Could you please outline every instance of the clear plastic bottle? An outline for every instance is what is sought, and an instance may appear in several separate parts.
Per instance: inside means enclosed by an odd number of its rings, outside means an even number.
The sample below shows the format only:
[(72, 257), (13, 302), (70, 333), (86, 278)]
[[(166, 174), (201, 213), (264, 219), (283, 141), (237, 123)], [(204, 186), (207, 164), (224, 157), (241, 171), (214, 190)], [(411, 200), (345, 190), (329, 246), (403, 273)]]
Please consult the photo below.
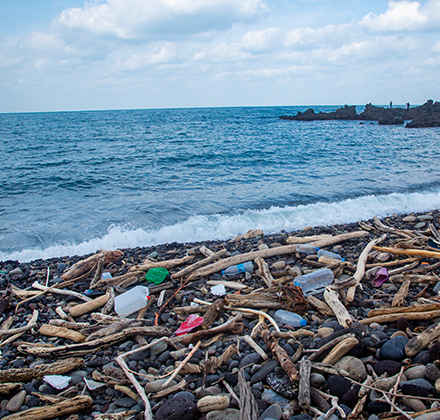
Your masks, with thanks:
[(320, 249), (317, 254), (318, 258), (323, 257), (341, 261), (345, 261), (339, 254), (328, 251), (321, 249)]
[(116, 297), (114, 301), (114, 308), (116, 313), (121, 317), (125, 317), (137, 311), (146, 306), (147, 302), (149, 299), (149, 291), (148, 287), (142, 286), (136, 286), (128, 291)]
[(296, 313), (284, 310), (277, 310), (274, 315), (275, 320), (276, 320), (281, 323), (292, 326), (293, 327), (298, 327), (305, 326), (308, 322), (298, 314)]
[(229, 267), (222, 271), (222, 274), (225, 275), (230, 276), (235, 275), (240, 273), (251, 272), (252, 272), (254, 268), (253, 265), (252, 261), (249, 261), (244, 263), (232, 266)]
[(319, 249), (320, 248), (313, 246), (315, 245), (307, 244), (297, 244), (295, 250), (300, 253), (312, 254), (318, 251)]
[(304, 275), (299, 276), (295, 278), (294, 282), (300, 286), (304, 294), (307, 295), (319, 293), (323, 291), (327, 285), (331, 284), (334, 280), (334, 276), (332, 271), (328, 268), (323, 268)]

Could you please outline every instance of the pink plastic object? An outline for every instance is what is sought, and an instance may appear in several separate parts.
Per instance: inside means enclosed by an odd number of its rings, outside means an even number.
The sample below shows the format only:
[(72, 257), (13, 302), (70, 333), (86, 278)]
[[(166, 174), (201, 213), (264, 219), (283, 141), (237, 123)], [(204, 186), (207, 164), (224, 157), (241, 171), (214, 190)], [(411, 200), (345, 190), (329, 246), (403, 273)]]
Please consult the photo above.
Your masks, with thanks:
[(189, 332), (196, 327), (200, 326), (204, 322), (203, 317), (195, 315), (196, 314), (192, 314), (188, 316), (188, 317), (180, 326), (175, 332), (177, 336), (185, 334)]
[(386, 268), (385, 267), (381, 267), (376, 274), (375, 278), (372, 281), (372, 286), (377, 288), (381, 286), (384, 282), (388, 280), (388, 272)]

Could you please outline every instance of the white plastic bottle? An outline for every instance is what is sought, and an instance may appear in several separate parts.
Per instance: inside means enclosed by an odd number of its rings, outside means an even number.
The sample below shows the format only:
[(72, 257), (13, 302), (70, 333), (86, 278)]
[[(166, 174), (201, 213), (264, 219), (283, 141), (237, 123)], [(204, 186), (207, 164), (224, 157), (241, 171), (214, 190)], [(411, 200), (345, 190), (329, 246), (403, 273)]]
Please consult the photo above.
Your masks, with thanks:
[(324, 291), (325, 287), (330, 284), (334, 281), (334, 276), (332, 271), (328, 268), (323, 268), (304, 275), (299, 276), (294, 279), (294, 283), (299, 285), (305, 295), (315, 294)]
[(297, 252), (301, 253), (312, 254), (318, 251), (319, 249), (320, 248), (313, 246), (315, 245), (307, 244), (297, 244), (295, 250)]
[(317, 254), (318, 258), (323, 257), (327, 258), (328, 259), (332, 259), (341, 261), (345, 261), (339, 254), (328, 251), (321, 249), (320, 249)]
[(252, 261), (249, 261), (244, 263), (232, 266), (229, 267), (222, 271), (222, 274), (225, 275), (230, 276), (235, 275), (240, 273), (251, 272), (253, 271), (253, 265)]
[(289, 325), (295, 327), (301, 327), (306, 325), (307, 321), (298, 314), (296, 313), (284, 310), (277, 310), (274, 315), (275, 320), (283, 324)]
[(114, 308), (116, 313), (121, 317), (125, 317), (145, 307), (149, 298), (149, 291), (148, 287), (142, 286), (135, 286), (135, 287), (124, 293), (116, 297), (114, 301)]

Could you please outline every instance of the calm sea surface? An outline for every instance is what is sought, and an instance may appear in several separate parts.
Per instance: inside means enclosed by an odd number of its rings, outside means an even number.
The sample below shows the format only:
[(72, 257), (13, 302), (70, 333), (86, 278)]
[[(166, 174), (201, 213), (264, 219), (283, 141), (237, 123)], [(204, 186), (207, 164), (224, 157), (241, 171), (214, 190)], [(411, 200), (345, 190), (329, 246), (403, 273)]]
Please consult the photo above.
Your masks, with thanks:
[[(440, 129), (406, 129), (401, 126), (388, 126), (350, 121), (299, 122), (279, 120), (279, 116), (305, 110), (310, 107), (244, 107), (232, 108), (168, 109), (14, 114), (0, 114), (0, 260), (16, 259), (20, 261), (93, 252), (100, 248), (147, 246), (169, 242), (185, 242), (212, 239), (226, 239), (260, 227), (265, 233), (299, 229), (309, 225), (322, 225), (351, 222), (388, 214), (430, 210), (440, 207)], [(340, 106), (330, 107), (312, 107), (317, 111), (332, 111)]]

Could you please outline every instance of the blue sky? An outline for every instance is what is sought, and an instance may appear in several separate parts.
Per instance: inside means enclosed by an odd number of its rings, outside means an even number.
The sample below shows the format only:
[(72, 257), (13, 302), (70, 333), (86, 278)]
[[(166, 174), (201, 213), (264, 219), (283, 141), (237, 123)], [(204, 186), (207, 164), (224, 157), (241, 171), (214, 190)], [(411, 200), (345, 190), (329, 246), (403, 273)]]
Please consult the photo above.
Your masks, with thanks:
[(0, 0), (0, 112), (22, 112), (72, 110), (218, 106), (352, 104), (422, 103), (429, 99), (440, 100), (440, 0), (412, 1), (338, 0), (92, 0), (87, 2), (75, 0)]

